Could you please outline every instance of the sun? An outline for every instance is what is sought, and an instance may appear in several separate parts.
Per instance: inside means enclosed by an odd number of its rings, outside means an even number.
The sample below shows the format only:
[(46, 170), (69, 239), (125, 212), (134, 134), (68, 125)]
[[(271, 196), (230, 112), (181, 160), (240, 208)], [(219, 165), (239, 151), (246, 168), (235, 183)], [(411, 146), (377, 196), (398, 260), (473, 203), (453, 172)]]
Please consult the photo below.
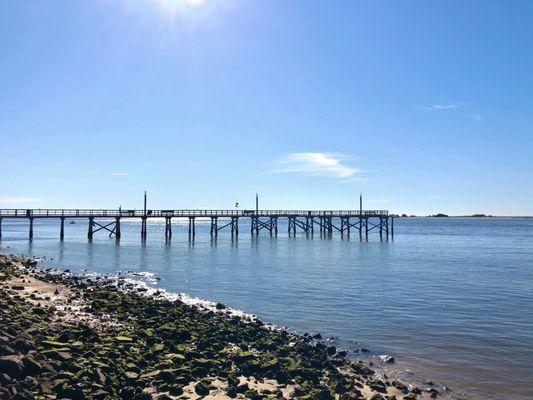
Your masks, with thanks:
[(174, 11), (190, 7), (200, 7), (204, 5), (206, 1), (204, 0), (156, 0), (162, 8), (169, 10)]

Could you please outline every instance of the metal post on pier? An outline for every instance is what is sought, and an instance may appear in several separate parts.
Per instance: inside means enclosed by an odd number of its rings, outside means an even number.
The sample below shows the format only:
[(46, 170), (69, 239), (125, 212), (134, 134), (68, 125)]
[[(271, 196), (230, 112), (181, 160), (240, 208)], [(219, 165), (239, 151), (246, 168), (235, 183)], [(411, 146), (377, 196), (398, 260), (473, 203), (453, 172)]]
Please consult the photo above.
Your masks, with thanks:
[(63, 241), (64, 239), (64, 227), (65, 217), (61, 217), (60, 220), (60, 240)]

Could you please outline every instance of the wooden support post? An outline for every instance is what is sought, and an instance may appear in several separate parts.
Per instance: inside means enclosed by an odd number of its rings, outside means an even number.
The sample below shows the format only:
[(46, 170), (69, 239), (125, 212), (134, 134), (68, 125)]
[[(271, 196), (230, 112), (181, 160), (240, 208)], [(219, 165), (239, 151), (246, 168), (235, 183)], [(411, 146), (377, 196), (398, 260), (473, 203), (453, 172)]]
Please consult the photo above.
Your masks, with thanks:
[(238, 237), (239, 233), (239, 217), (235, 217), (235, 236)]
[(195, 237), (195, 217), (192, 217), (192, 236), (194, 240)]
[(394, 218), (392, 215), (391, 220), (391, 238), (393, 241), (394, 237)]
[[(215, 239), (218, 235), (218, 217), (215, 217), (214, 220), (214, 229)], [(194, 232), (194, 229), (193, 230)]]
[(64, 227), (65, 217), (61, 217), (60, 220), (60, 240), (63, 241), (64, 239)]
[(279, 235), (278, 234), (278, 217), (274, 217), (274, 226), (275, 236)]
[(165, 217), (165, 237), (166, 241), (168, 241), (170, 240), (172, 236), (171, 217)]
[(2, 237), (2, 219), (0, 216), (0, 240)]
[(29, 219), (29, 239), (32, 239), (33, 237), (33, 219), (35, 218), (31, 217)]
[(94, 217), (89, 217), (88, 235), (87, 236), (89, 240), (91, 240), (93, 239), (94, 221)]
[(121, 219), (120, 217), (116, 217), (115, 220), (115, 236), (117, 241), (120, 240), (121, 236)]
[(190, 240), (192, 233), (192, 217), (189, 217), (188, 234)]
[(361, 241), (362, 239), (362, 234), (363, 220), (361, 216), (359, 216), (359, 237)]
[(346, 217), (347, 225), (347, 236), (350, 237), (350, 231), (351, 227), (350, 222), (350, 217)]
[(368, 217), (369, 216), (365, 217), (365, 238), (368, 242), (368, 230), (369, 232), (368, 225)]
[(380, 216), (379, 220), (380, 220), (379, 230), (380, 238), (381, 242), (383, 239), (383, 230), (384, 226), (383, 221), (383, 217)]
[(310, 220), (310, 230), (312, 237), (314, 234), (314, 217), (311, 217)]
[(146, 239), (147, 235), (147, 218), (148, 217), (145, 216), (141, 217), (142, 222), (141, 225), (141, 237), (144, 239)]

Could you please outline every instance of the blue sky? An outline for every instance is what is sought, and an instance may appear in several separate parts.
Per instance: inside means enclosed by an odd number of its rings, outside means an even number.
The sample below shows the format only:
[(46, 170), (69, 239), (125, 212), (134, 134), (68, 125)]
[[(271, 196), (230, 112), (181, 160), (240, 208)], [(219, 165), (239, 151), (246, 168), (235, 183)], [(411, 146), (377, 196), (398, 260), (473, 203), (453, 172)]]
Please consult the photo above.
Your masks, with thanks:
[(261, 208), (357, 208), (359, 192), (364, 194), (366, 208), (390, 209), (395, 212), (463, 214), (477, 212), (505, 215), (533, 215), (533, 2), (518, 1), (336, 1), (171, 0), (7, 1), (0, 2), (0, 207), (142, 207), (142, 191), (147, 188), (151, 208), (232, 208), (236, 199), (245, 208), (253, 206), (255, 192), (260, 192)]

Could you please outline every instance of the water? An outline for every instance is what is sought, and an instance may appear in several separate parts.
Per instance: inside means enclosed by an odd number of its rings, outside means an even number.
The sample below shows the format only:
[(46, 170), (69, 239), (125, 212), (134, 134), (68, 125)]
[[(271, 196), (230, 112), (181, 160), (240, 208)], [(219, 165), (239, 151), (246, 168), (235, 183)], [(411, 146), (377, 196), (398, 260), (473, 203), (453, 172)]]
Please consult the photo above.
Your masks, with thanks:
[(164, 221), (149, 221), (147, 244), (140, 245), (140, 222), (122, 222), (122, 241), (119, 246), (103, 232), (96, 233), (92, 244), (86, 241), (87, 221), (79, 221), (74, 225), (67, 224), (64, 244), (59, 241), (58, 221), (36, 220), (34, 241), (27, 241), (27, 221), (3, 220), (2, 251), (41, 257), (53, 257), (51, 264), (77, 271), (84, 269), (101, 273), (115, 273), (121, 271), (151, 272), (161, 279), (153, 284), (166, 289), (224, 303), (259, 316), (262, 320), (299, 330), (337, 337), (338, 345), (350, 349), (364, 347), (371, 350), (371, 355), (392, 354), (397, 359), (392, 373), (419, 381), (430, 379), (452, 388), (455, 396), (500, 399), (533, 399), (533, 219), (401, 219), (396, 221), (395, 242), (379, 242), (374, 235), (369, 243), (353, 240), (308, 238), (304, 236), (270, 238), (263, 233), (258, 239), (251, 239), (248, 227), (242, 224), (239, 241), (231, 241), (228, 232), (221, 231), (215, 244), (209, 238), (209, 222), (198, 223), (196, 241), (190, 245), (186, 235), (186, 222), (174, 222), (173, 241), (169, 246), (164, 243)]

